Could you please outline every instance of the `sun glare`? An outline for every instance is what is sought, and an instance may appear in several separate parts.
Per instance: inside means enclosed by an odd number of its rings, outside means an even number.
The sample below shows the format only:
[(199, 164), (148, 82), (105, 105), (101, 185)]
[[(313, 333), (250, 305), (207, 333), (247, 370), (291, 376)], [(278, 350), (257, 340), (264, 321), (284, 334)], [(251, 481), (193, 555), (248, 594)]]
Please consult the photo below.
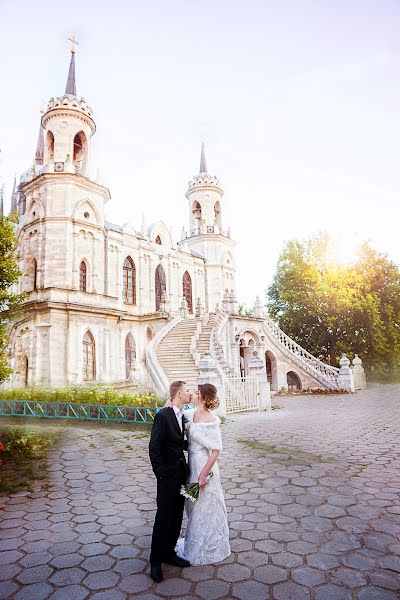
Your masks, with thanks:
[(357, 261), (357, 252), (359, 245), (358, 239), (352, 239), (341, 237), (338, 238), (334, 239), (333, 238), (328, 255), (329, 258), (333, 263), (343, 265), (350, 265)]

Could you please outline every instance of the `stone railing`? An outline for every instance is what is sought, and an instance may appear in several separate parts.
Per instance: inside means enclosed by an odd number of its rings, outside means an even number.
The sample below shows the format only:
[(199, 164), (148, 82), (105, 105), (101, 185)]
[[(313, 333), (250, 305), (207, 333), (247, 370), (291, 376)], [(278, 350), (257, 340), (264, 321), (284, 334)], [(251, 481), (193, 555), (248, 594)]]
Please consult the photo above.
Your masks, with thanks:
[(148, 370), (155, 385), (157, 391), (163, 394), (168, 394), (169, 390), (169, 381), (157, 358), (157, 349), (160, 343), (164, 338), (182, 319), (180, 316), (175, 317), (163, 327), (156, 334), (146, 347), (146, 365)]
[(182, 239), (188, 239), (197, 236), (205, 234), (219, 234), (225, 237), (230, 238), (230, 230), (224, 230), (216, 225), (209, 226), (204, 224), (203, 226), (197, 227), (188, 231), (182, 231)]
[(277, 324), (269, 317), (266, 317), (263, 324), (263, 327), (268, 336), (276, 341), (280, 349), (284, 352), (304, 370), (311, 374), (315, 378), (328, 387), (336, 389), (339, 387), (338, 381), (339, 373), (339, 369), (325, 364), (304, 349), (281, 330)]
[(216, 362), (218, 368), (223, 374), (225, 378), (230, 377), (234, 375), (234, 369), (230, 366), (225, 357), (223, 346), (221, 343), (222, 335), (223, 330), (227, 324), (230, 316), (222, 310), (218, 310), (216, 313), (215, 322), (211, 332), (210, 345), (210, 353)]

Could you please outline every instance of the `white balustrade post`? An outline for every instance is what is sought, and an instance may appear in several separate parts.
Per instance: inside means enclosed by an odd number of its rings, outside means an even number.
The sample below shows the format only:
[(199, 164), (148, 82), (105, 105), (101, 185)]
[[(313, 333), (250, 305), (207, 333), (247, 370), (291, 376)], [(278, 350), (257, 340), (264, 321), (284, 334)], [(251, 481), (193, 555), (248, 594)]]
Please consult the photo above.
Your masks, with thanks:
[(205, 352), (204, 356), (201, 359), (198, 366), (199, 371), (199, 375), (197, 379), (197, 384), (212, 383), (217, 389), (217, 393), (219, 401), (219, 405), (215, 412), (218, 416), (226, 416), (226, 404), (223, 384), (217, 369), (215, 360), (214, 360), (209, 352)]
[(260, 401), (260, 410), (271, 410), (270, 382), (268, 382), (267, 375), (265, 369), (263, 360), (258, 356), (258, 352), (254, 350), (252, 358), (248, 362), (248, 367), (250, 376), (258, 378), (259, 387)]
[(356, 353), (352, 362), (352, 367), (351, 367), (353, 375), (354, 380), (354, 384), (355, 390), (359, 389), (362, 390), (367, 389), (367, 385), (365, 371), (362, 365), (362, 361)]
[(338, 380), (338, 384), (340, 389), (344, 389), (350, 392), (355, 392), (353, 372), (350, 368), (350, 362), (345, 353), (340, 360), (340, 364), (341, 366), (339, 370)]

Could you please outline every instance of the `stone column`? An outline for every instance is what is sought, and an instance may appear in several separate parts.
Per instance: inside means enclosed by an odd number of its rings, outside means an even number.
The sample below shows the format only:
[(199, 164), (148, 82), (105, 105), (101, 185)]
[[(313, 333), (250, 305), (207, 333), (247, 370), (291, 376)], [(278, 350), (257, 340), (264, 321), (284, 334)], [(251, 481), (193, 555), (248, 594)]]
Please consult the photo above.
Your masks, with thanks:
[(362, 361), (356, 353), (352, 362), (352, 367), (351, 367), (353, 375), (354, 380), (354, 384), (355, 390), (362, 390), (367, 389), (367, 385), (365, 371), (362, 365)]
[(254, 350), (252, 358), (248, 362), (249, 375), (257, 378), (259, 383), (260, 405), (260, 410), (271, 410), (271, 406), (270, 385), (268, 381), (266, 372), (264, 367), (264, 363), (262, 359), (258, 356), (258, 352)]
[[(79, 271), (77, 257), (78, 232), (73, 232), (73, 253), (72, 276), (72, 289), (74, 290), (78, 290), (79, 288)], [(92, 272), (93, 270), (93, 264), (92, 266)]]
[(197, 384), (211, 383), (216, 387), (219, 401), (219, 406), (215, 412), (220, 416), (226, 416), (226, 405), (225, 401), (224, 388), (214, 360), (208, 351), (204, 355), (200, 361), (198, 367), (199, 371), (199, 375), (197, 379)]
[(350, 392), (355, 392), (353, 372), (350, 368), (350, 362), (345, 353), (340, 360), (340, 364), (341, 366), (339, 372), (338, 380), (338, 384), (340, 389), (344, 389)]

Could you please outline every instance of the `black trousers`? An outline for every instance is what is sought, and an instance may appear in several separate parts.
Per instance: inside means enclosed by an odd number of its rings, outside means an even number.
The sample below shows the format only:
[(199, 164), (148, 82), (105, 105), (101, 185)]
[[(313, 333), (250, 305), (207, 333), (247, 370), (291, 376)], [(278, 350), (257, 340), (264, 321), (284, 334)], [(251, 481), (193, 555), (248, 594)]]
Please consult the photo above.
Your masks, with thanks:
[(168, 556), (175, 553), (175, 548), (181, 529), (185, 498), (180, 494), (180, 490), (182, 483), (182, 477), (157, 480), (157, 510), (153, 530), (150, 560), (151, 563), (161, 563)]

